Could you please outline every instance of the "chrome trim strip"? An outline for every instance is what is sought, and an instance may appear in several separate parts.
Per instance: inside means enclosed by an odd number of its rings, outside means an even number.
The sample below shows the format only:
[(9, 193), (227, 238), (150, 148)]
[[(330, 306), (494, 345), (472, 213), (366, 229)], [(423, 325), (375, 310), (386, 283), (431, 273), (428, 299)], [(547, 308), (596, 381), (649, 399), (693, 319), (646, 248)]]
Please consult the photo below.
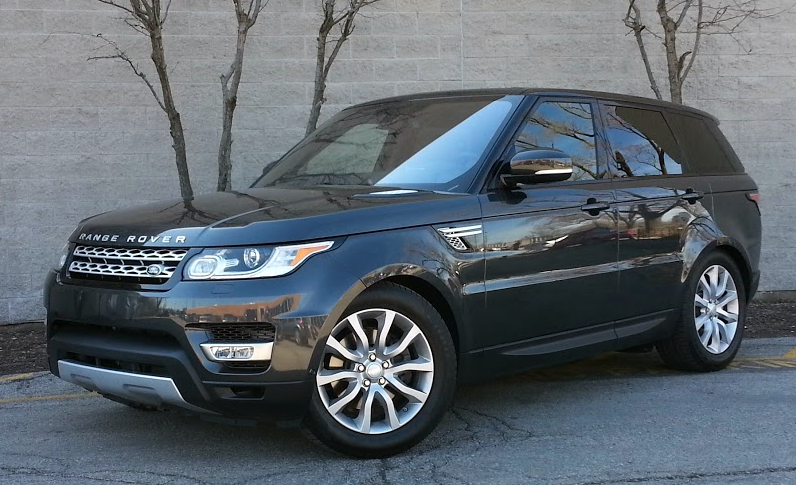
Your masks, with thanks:
[[(270, 361), (272, 356), (273, 342), (207, 342), (200, 345), (201, 349), (209, 360), (216, 362), (247, 362)], [(247, 359), (219, 359), (212, 355), (211, 347), (235, 347), (233, 346), (246, 347), (254, 347), (253, 357)]]
[(89, 390), (103, 394), (107, 394), (132, 401), (156, 406), (165, 405), (170, 405), (197, 412), (203, 413), (218, 414), (206, 409), (196, 406), (185, 401), (172, 379), (164, 377), (126, 372), (89, 366), (70, 361), (58, 360), (58, 367), (60, 378)]
[(469, 236), (478, 235), (482, 234), (482, 225), (471, 225), (473, 226), (457, 227), (439, 228), (438, 231), (445, 237), (462, 237)]
[(70, 265), (68, 271), (71, 273), (75, 273), (101, 275), (127, 277), (133, 277), (156, 278), (167, 280), (172, 276), (176, 269), (175, 267), (169, 267), (163, 266), (160, 273), (156, 275), (149, 274), (148, 271), (149, 266), (145, 266), (125, 264), (115, 264), (93, 263), (81, 261), (73, 261)]
[(121, 260), (129, 260), (171, 262), (181, 262), (187, 253), (187, 249), (154, 249), (112, 248), (80, 245), (75, 247), (73, 254), (74, 256), (95, 258)]

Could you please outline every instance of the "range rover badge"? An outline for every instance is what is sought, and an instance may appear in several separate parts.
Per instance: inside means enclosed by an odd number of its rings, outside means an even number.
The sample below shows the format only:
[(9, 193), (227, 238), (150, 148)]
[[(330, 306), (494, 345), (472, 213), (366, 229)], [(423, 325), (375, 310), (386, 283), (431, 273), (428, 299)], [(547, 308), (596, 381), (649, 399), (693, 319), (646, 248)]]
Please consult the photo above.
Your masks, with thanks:
[(156, 276), (160, 275), (163, 271), (163, 266), (158, 264), (153, 264), (149, 266), (148, 266), (146, 271), (148, 275), (152, 276)]

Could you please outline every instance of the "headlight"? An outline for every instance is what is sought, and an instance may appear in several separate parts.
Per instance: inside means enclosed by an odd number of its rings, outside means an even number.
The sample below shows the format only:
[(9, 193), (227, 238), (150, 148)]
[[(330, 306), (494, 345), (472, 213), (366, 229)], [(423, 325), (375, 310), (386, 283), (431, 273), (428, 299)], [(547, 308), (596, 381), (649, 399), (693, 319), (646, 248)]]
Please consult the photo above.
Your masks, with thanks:
[(191, 258), (186, 265), (183, 273), (186, 280), (211, 280), (232, 279), (259, 278), (281, 276), (293, 271), (312, 255), (328, 250), (333, 246), (333, 241), (297, 245), (273, 247), (221, 248), (207, 249)]
[(62, 249), (60, 253), (59, 259), (55, 268), (58, 272), (64, 267), (69, 255), (70, 249), (70, 245), (67, 243)]

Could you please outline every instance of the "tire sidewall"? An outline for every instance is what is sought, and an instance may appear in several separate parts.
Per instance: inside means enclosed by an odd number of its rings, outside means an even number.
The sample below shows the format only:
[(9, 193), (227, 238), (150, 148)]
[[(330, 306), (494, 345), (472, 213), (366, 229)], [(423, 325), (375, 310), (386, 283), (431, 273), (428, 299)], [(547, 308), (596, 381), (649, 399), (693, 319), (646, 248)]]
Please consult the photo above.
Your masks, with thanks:
[[(692, 270), (683, 304), (683, 321), (691, 344), (693, 356), (708, 367), (713, 368), (723, 368), (733, 360), (739, 350), (743, 336), (747, 304), (745, 284), (738, 266), (727, 254), (720, 252), (714, 252), (696, 264)], [(702, 345), (696, 328), (694, 312), (694, 299), (697, 291), (699, 280), (705, 270), (714, 265), (722, 266), (729, 272), (735, 282), (739, 304), (738, 322), (736, 333), (730, 346), (723, 352), (719, 354), (714, 354), (710, 352)]]
[[(312, 400), (307, 418), (307, 425), (321, 441), (340, 452), (361, 457), (381, 456), (400, 452), (419, 442), (432, 431), (451, 403), (456, 383), (456, 355), (449, 331), (439, 314), (427, 301), (412, 291), (396, 285), (379, 285), (363, 293), (347, 308), (342, 319), (358, 311), (375, 308), (389, 309), (402, 314), (414, 322), (423, 333), (429, 344), (433, 355), (434, 373), (431, 390), (427, 399), (420, 411), (407, 423), (394, 431), (377, 435), (367, 435), (350, 430), (338, 422), (327, 410), (320, 397), (317, 387), (313, 384)], [(324, 352), (318, 352), (319, 358), (315, 365), (316, 370), (320, 367)], [(318, 345), (326, 345), (324, 340)]]

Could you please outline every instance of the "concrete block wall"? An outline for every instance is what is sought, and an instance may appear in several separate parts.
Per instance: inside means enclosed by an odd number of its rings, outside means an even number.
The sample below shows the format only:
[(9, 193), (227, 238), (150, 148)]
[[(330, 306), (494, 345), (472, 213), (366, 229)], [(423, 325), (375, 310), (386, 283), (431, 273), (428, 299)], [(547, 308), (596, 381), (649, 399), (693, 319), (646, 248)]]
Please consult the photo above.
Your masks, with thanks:
[[(103, 51), (98, 32), (117, 42), (150, 73), (146, 39), (123, 26), (119, 12), (93, 0), (0, 0), (0, 322), (42, 318), (41, 282), (77, 221), (94, 213), (175, 196), (178, 190), (166, 119), (143, 84), (121, 62), (85, 60)], [(633, 39), (621, 22), (626, 8), (625, 0), (383, 0), (365, 13), (332, 71), (324, 117), (349, 104), (392, 95), (433, 90), (518, 85), (607, 90), (647, 96), (652, 95)], [(784, 13), (773, 18), (745, 23), (741, 44), (726, 36), (707, 37), (686, 91), (687, 103), (714, 113), (762, 190), (765, 238), (762, 290), (796, 290), (796, 242), (791, 236), (796, 197), (794, 193), (796, 140), (796, 13)], [(271, 0), (249, 40), (234, 132), (234, 188), (247, 187), (262, 169), (302, 137), (312, 92), (316, 29), (320, 0)], [(191, 173), (197, 193), (214, 190), (215, 162), (221, 116), (219, 75), (228, 67), (234, 47), (234, 20), (229, 0), (174, 0), (166, 31), (166, 47), (177, 101), (186, 127)], [(657, 42), (648, 41), (656, 72), (663, 73), (663, 59)], [(781, 9), (791, 5), (785, 0), (760, 0), (765, 8)]]

